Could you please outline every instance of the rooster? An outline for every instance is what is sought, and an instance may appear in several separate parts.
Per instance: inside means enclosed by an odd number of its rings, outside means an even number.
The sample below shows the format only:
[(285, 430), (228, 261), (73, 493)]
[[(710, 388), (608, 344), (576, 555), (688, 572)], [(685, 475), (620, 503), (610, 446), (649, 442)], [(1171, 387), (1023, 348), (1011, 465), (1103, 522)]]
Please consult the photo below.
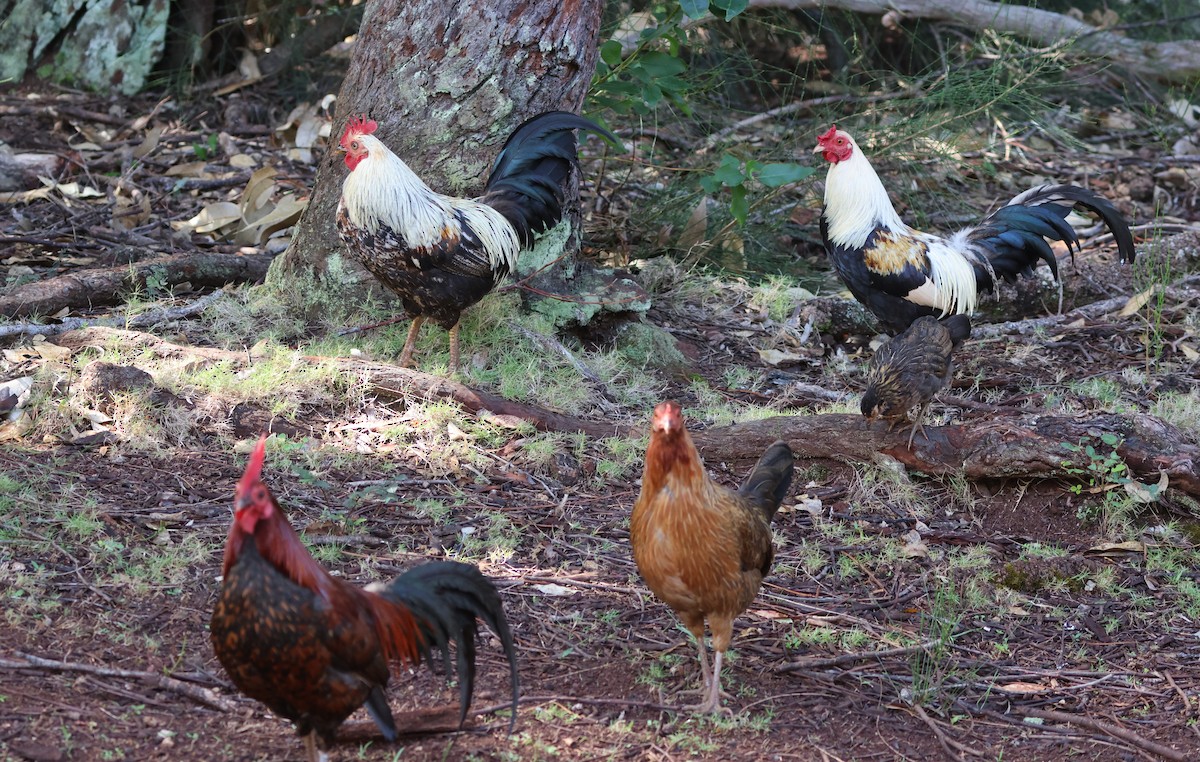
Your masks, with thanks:
[(1064, 242), (1072, 254), (1081, 246), (1077, 234), (1064, 218), (1077, 206), (1096, 212), (1113, 234), (1122, 260), (1131, 263), (1136, 255), (1130, 228), (1111, 204), (1085, 189), (1069, 185), (1041, 185), (1019, 194), (1005, 206), (989, 214), (977, 227), (963, 229), (947, 238), (915, 230), (904, 223), (896, 212), (881, 181), (852, 137), (834, 126), (819, 138), (814, 150), (830, 162), (821, 227), (824, 244), (838, 274), (857, 300), (874, 313), (886, 331), (895, 336), (921, 315), (972, 314), (980, 292), (992, 291), (997, 276), (1011, 282), (1022, 274), (1030, 274), (1039, 261), (1045, 261), (1056, 280), (1058, 276), (1057, 260), (1046, 239)]
[[(770, 522), (790, 487), (794, 466), (792, 450), (781, 440), (768, 447), (738, 492), (712, 482), (686, 428), (680, 404), (667, 400), (654, 409), (640, 493), (631, 514), (630, 535), (636, 565), (650, 589), (678, 615), (697, 642), (702, 673), (701, 702), (689, 708), (700, 713), (720, 712), (720, 678), (723, 656), (730, 644), (734, 619), (748, 607), (771, 568), (773, 552)], [(712, 633), (714, 664), (710, 671), (704, 638), (706, 618)]]
[(908, 442), (909, 449), (918, 430), (923, 433), (922, 421), (932, 400), (949, 382), (953, 374), (952, 353), (970, 336), (971, 326), (967, 315), (953, 315), (942, 321), (926, 315), (918, 318), (905, 330), (888, 341), (875, 352), (867, 376), (867, 387), (861, 402), (861, 413), (870, 421), (880, 417), (889, 421), (889, 431), (906, 419), (913, 408), (919, 408)]
[(519, 252), (532, 246), (535, 236), (556, 225), (563, 215), (563, 183), (578, 166), (575, 129), (596, 132), (616, 143), (616, 137), (591, 121), (567, 112), (551, 111), (523, 122), (509, 137), (493, 165), (482, 196), (472, 200), (441, 195), (430, 188), (374, 135), (377, 123), (360, 116), (350, 119), (339, 142), (349, 174), (344, 181), (337, 213), (338, 232), (351, 255), (401, 298), (405, 310), (413, 319), (399, 362), (402, 367), (409, 364), (421, 325), (430, 318), (449, 330), (451, 372), (457, 371), (459, 358), (458, 325), (461, 313), (486, 295), (504, 276), (515, 271)]
[(304, 740), (309, 762), (328, 759), (324, 750), (333, 740), (338, 726), (362, 704), (390, 743), (398, 734), (385, 694), (391, 660), (414, 665), (440, 651), (449, 673), (449, 643), (456, 644), (461, 726), (471, 701), (475, 672), (476, 618), (484, 620), (498, 635), (508, 659), (515, 717), (518, 688), (514, 645), (496, 588), (472, 565), (452, 562), (433, 562), (414, 568), (372, 593), (331, 576), (312, 558), (260, 477), (265, 455), (265, 437), (260, 440), (235, 491), (234, 520), (226, 541), (220, 594), (210, 622), (211, 640), (215, 653), (237, 688), (293, 723)]

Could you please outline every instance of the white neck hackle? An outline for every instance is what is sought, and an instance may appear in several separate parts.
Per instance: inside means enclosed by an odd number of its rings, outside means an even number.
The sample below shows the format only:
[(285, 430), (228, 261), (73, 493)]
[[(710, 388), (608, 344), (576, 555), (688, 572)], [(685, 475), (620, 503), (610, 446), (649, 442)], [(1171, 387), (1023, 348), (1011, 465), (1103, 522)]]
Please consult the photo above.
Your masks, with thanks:
[(493, 269), (503, 266), (510, 272), (515, 271), (520, 242), (510, 223), (494, 208), (474, 201), (445, 196), (432, 190), (397, 156), (372, 135), (359, 135), (358, 139), (368, 153), (348, 175), (343, 184), (342, 203), (352, 224), (375, 234), (383, 224), (401, 235), (408, 247), (432, 248), (443, 242), (448, 235), (461, 235), (458, 212), (486, 251)]
[(825, 189), (825, 216), (830, 240), (837, 245), (853, 248), (862, 247), (873, 230), (881, 228), (905, 234), (910, 231), (896, 212), (880, 179), (858, 145), (851, 140), (851, 154), (846, 160), (830, 164)]

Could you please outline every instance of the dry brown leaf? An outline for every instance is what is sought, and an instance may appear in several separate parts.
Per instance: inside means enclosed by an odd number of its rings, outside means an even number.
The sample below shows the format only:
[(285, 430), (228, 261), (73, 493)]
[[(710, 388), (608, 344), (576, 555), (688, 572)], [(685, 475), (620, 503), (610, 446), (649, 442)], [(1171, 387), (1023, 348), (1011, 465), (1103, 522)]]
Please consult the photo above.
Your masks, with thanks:
[(257, 245), (263, 243), (274, 233), (296, 223), (307, 205), (306, 201), (299, 200), (292, 194), (285, 195), (271, 208), (269, 212), (258, 219), (253, 225), (242, 228), (235, 236), (235, 242), (244, 245)]
[(46, 342), (39, 342), (32, 345), (32, 348), (42, 360), (53, 361), (64, 361), (70, 358), (72, 351), (71, 349)]
[(1050, 688), (1041, 684), (1018, 681), (1009, 683), (998, 685), (1001, 689), (1009, 693), (1026, 694), (1033, 694), (1043, 692)]
[(112, 214), (112, 225), (117, 228), (131, 230), (144, 224), (150, 219), (152, 210), (148, 196), (138, 191), (134, 191), (135, 199), (124, 195), (118, 195)]
[(273, 179), (277, 173), (276, 168), (267, 166), (255, 171), (247, 183), (240, 200), (240, 206), (242, 217), (246, 222), (251, 224), (272, 210), (267, 205), (276, 186)]
[(40, 175), (38, 178), (47, 188), (57, 191), (65, 197), (81, 199), (96, 197), (105, 197), (102, 192), (94, 188), (87, 186), (82, 186), (77, 182), (63, 183), (59, 183), (52, 179)]
[(1107, 542), (1091, 547), (1083, 552), (1088, 555), (1118, 556), (1129, 553), (1144, 554), (1146, 551), (1146, 545), (1140, 541), (1125, 541), (1123, 542)]
[(141, 159), (148, 155), (158, 146), (163, 130), (162, 126), (157, 126), (147, 131), (146, 135), (142, 142), (132, 150), (132, 154), (134, 158)]
[(164, 174), (171, 177), (202, 178), (209, 177), (205, 170), (208, 162), (200, 161), (174, 165), (166, 170)]
[(693, 210), (682, 231), (677, 244), (680, 249), (686, 251), (706, 240), (707, 236), (707, 210), (710, 199), (704, 195), (699, 201)]
[(200, 211), (196, 216), (184, 222), (171, 222), (173, 229), (178, 230), (191, 230), (201, 233), (207, 233), (216, 231), (224, 227), (238, 223), (241, 219), (241, 211), (237, 205), (231, 202), (223, 201), (209, 205)]
[(806, 355), (792, 353), (774, 349), (758, 349), (757, 351), (763, 361), (768, 364), (773, 366), (777, 366), (789, 363), (794, 363), (806, 361), (810, 358)]
[(1132, 296), (1123, 307), (1118, 314), (1121, 317), (1126, 317), (1134, 315), (1142, 309), (1149, 301), (1154, 296), (1161, 290), (1161, 285), (1157, 284), (1150, 288)]

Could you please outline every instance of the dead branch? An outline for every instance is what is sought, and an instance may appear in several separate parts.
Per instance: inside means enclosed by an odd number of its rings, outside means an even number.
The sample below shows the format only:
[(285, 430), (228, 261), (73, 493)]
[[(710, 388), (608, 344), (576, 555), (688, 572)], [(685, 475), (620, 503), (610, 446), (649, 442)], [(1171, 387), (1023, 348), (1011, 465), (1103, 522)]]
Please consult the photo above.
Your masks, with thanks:
[(265, 276), (272, 257), (265, 254), (193, 253), (150, 259), (123, 266), (82, 271), (20, 286), (0, 297), (0, 316), (16, 318), (53, 314), (65, 308), (83, 308), (120, 302), (123, 294), (133, 290), (146, 288), (147, 280), (153, 278), (157, 286), (166, 288), (187, 282), (197, 289), (223, 286), (229, 283), (260, 282)]
[(1155, 754), (1169, 760), (1181, 762), (1193, 758), (1191, 753), (1180, 751), (1144, 738), (1136, 733), (1116, 725), (1086, 716), (1053, 710), (1028, 708), (1018, 710), (1026, 716), (1057, 722), (1073, 724), (1108, 734), (1127, 742), (1142, 750)]
[(836, 8), (860, 13), (881, 15), (896, 12), (905, 17), (949, 21), (973, 29), (991, 29), (1020, 36), (1041, 45), (1053, 45), (1069, 41), (1076, 51), (1110, 61), (1149, 78), (1181, 82), (1200, 76), (1200, 40), (1157, 42), (1136, 39), (1096, 28), (1069, 16), (1022, 5), (982, 0), (964, 0), (957, 2), (942, 0), (750, 0), (750, 7), (800, 9)]
[[(1065, 313), (1021, 320), (990, 324), (980, 324), (973, 327), (972, 332), (973, 338), (981, 338), (1012, 334), (1028, 335), (1040, 330), (1048, 329), (1071, 323), (1081, 319), (1096, 319), (1125, 307), (1129, 302), (1131, 297), (1122, 295), (1084, 305)], [(1185, 288), (1200, 283), (1200, 273), (1179, 279), (1168, 287), (1168, 292)]]
[(235, 711), (236, 707), (233, 703), (215, 694), (208, 689), (201, 686), (193, 685), (171, 677), (153, 672), (119, 669), (72, 662), (57, 661), (17, 652), (20, 660), (0, 659), (0, 669), (59, 671), (79, 672), (96, 676), (138, 680), (167, 691), (178, 694), (197, 702), (225, 712)]
[(202, 313), (211, 304), (224, 296), (223, 289), (218, 289), (193, 302), (180, 306), (155, 310), (127, 317), (116, 317), (91, 319), (85, 318), (67, 318), (58, 323), (46, 324), (19, 323), (0, 325), (0, 338), (21, 335), (38, 335), (51, 336), (91, 326), (122, 327), (132, 329), (139, 329), (154, 326), (167, 321), (178, 320)]

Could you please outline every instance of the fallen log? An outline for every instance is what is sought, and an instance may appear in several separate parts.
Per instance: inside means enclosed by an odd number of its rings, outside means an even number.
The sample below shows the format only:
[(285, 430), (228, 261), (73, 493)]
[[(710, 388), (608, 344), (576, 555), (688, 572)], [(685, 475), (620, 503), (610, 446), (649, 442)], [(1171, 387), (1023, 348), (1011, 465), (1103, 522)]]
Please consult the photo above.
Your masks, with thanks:
[(0, 296), (0, 317), (23, 318), (35, 315), (51, 315), (65, 308), (73, 309), (119, 303), (125, 294), (136, 289), (145, 289), (148, 279), (165, 288), (188, 282), (195, 288), (219, 287), (230, 283), (261, 282), (273, 256), (264, 254), (232, 254), (202, 252), (154, 258), (116, 267), (85, 270), (19, 286)]
[[(698, 448), (707, 461), (752, 461), (776, 439), (787, 440), (798, 457), (869, 463), (885, 453), (912, 470), (933, 475), (961, 473), (971, 479), (1020, 478), (1079, 480), (1086, 458), (1073, 448), (1092, 443), (1102, 453), (1101, 435), (1113, 434), (1120, 440), (1115, 452), (1129, 467), (1131, 478), (1155, 484), (1165, 471), (1171, 487), (1193, 496), (1200, 496), (1200, 448), (1188, 441), (1179, 430), (1148, 414), (1094, 414), (1076, 417), (1015, 414), (998, 407), (996, 417), (943, 426), (927, 426), (909, 449), (907, 427), (889, 432), (884, 424), (869, 425), (860, 415), (845, 414), (776, 417), (692, 432)], [(471, 412), (514, 417), (545, 431), (579, 431), (594, 437), (637, 435), (644, 427), (589, 420), (506, 399), (445, 378), (380, 362), (338, 357), (303, 356), (304, 362), (331, 363), (365, 380), (376, 394), (386, 398), (451, 399)], [(65, 347), (105, 346), (118, 337), (123, 346), (152, 351), (160, 356), (198, 356), (240, 364), (255, 362), (248, 353), (173, 344), (150, 334), (91, 326), (49, 340)]]
[(924, 427), (925, 437), (917, 436), (910, 450), (907, 446), (909, 431), (905, 426), (889, 433), (881, 422), (869, 427), (864, 417), (848, 414), (777, 417), (694, 432), (693, 437), (704, 458), (711, 460), (751, 460), (777, 439), (788, 441), (797, 457), (869, 462), (880, 453), (891, 456), (911, 470), (934, 475), (960, 473), (972, 479), (1026, 477), (1078, 480), (1080, 467), (1086, 469), (1086, 457), (1071, 448), (1091, 444), (1104, 451), (1099, 437), (1107, 433), (1118, 436), (1116, 452), (1128, 466), (1134, 478), (1155, 483), (1165, 471), (1172, 486), (1192, 496), (1200, 495), (1200, 448), (1190, 443), (1177, 429), (1152, 416), (1136, 412), (1130, 415), (1100, 414), (1074, 417), (1041, 415), (1032, 412), (1027, 416), (1006, 416), (989, 419), (973, 419), (969, 423)]

